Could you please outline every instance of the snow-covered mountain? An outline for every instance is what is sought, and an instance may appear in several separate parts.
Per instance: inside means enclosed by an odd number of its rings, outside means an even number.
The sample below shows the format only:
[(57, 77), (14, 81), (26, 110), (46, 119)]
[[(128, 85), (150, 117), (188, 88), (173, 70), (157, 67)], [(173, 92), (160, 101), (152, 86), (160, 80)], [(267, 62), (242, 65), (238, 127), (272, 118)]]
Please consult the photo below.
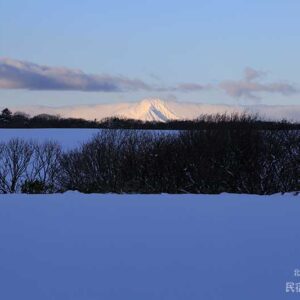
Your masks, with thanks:
[(108, 104), (108, 103), (93, 105), (66, 106), (62, 107), (33, 106), (9, 107), (13, 112), (20, 111), (30, 114), (31, 116), (39, 114), (46, 114), (59, 115), (63, 117), (83, 118), (88, 120), (101, 119), (114, 116), (146, 121), (159, 121), (164, 122), (168, 120), (185, 119), (194, 119), (203, 114), (232, 113), (239, 112), (259, 113), (263, 117), (270, 119), (284, 119), (300, 121), (300, 105), (253, 105), (245, 106), (218, 104), (207, 104), (173, 101), (166, 101), (156, 98), (143, 99), (139, 102), (129, 102)]
[(159, 121), (164, 122), (170, 120), (174, 120), (179, 119), (182, 117), (176, 114), (173, 110), (169, 102), (163, 101), (159, 99), (145, 99), (141, 101), (130, 106), (129, 108), (119, 112), (118, 115), (128, 118), (146, 121)]

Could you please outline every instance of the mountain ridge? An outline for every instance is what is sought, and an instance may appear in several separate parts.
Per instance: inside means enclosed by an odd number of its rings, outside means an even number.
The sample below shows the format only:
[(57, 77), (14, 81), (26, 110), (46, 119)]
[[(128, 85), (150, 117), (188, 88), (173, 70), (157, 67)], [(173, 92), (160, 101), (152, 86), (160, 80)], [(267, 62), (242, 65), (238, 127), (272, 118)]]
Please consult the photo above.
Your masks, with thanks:
[(258, 114), (265, 119), (276, 120), (285, 119), (300, 122), (300, 105), (243, 105), (209, 104), (187, 102), (171, 101), (167, 101), (157, 98), (146, 98), (138, 102), (108, 103), (89, 105), (68, 106), (58, 107), (50, 107), (39, 105), (28, 106), (8, 107), (14, 112), (21, 111), (32, 116), (40, 114), (44, 114), (59, 115), (65, 118), (80, 118), (90, 120), (99, 120), (111, 117), (116, 117), (147, 121), (165, 122), (169, 120), (191, 120), (205, 114), (211, 115), (218, 114), (222, 114), (241, 113), (246, 112), (252, 114)]

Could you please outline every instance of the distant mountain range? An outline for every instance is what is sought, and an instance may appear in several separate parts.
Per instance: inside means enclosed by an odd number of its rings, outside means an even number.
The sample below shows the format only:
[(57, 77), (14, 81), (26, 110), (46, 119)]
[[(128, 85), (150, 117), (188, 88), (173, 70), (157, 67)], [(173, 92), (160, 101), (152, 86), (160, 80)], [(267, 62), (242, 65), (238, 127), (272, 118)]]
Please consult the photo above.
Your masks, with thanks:
[(165, 122), (169, 120), (190, 119), (194, 119), (204, 114), (231, 113), (240, 113), (244, 112), (253, 113), (258, 113), (261, 117), (273, 120), (286, 119), (292, 121), (300, 122), (300, 105), (255, 105), (241, 106), (209, 104), (188, 103), (173, 101), (166, 101), (155, 98), (145, 99), (139, 102), (133, 102), (106, 104), (71, 106), (58, 107), (36, 106), (22, 106), (9, 108), (14, 112), (21, 111), (31, 115), (46, 114), (59, 115), (63, 117), (83, 118), (88, 120), (101, 119), (115, 116), (120, 117), (146, 121), (158, 121)]

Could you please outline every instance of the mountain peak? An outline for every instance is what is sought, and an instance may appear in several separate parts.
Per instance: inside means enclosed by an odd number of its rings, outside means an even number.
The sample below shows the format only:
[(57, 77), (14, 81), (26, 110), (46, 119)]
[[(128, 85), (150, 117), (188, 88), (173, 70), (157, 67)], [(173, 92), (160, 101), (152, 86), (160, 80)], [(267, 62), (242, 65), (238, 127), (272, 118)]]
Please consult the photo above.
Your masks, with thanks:
[(158, 121), (165, 122), (169, 120), (179, 119), (178, 118), (178, 116), (174, 113), (172, 111), (168, 105), (168, 103), (158, 98), (146, 98), (148, 99), (144, 99), (138, 103), (137, 104), (135, 110), (137, 114), (136, 118), (148, 121)]
[(158, 98), (146, 98), (132, 105), (127, 111), (123, 111), (122, 114), (129, 118), (147, 121), (156, 121), (165, 122), (169, 120), (180, 119), (172, 110), (169, 106), (167, 102)]
[(162, 100), (158, 98), (146, 98), (142, 100), (139, 103), (141, 106), (146, 107), (148, 108), (152, 106), (157, 107), (163, 105), (165, 105), (165, 101)]

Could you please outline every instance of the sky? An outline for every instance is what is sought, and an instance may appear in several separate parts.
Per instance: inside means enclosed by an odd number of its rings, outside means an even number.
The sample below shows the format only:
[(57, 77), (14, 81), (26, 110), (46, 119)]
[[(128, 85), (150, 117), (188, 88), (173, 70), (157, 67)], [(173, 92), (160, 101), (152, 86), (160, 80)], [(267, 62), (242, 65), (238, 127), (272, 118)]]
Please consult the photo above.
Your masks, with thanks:
[(108, 1), (94, 0), (0, 0), (0, 106), (37, 104), (51, 106), (110, 103), (139, 100), (143, 98), (158, 97), (167, 100), (187, 101), (214, 104), (218, 103), (235, 104), (300, 104), (300, 55), (300, 0), (212, 0), (208, 1), (194, 0), (179, 1), (159, 0), (112, 0)]

